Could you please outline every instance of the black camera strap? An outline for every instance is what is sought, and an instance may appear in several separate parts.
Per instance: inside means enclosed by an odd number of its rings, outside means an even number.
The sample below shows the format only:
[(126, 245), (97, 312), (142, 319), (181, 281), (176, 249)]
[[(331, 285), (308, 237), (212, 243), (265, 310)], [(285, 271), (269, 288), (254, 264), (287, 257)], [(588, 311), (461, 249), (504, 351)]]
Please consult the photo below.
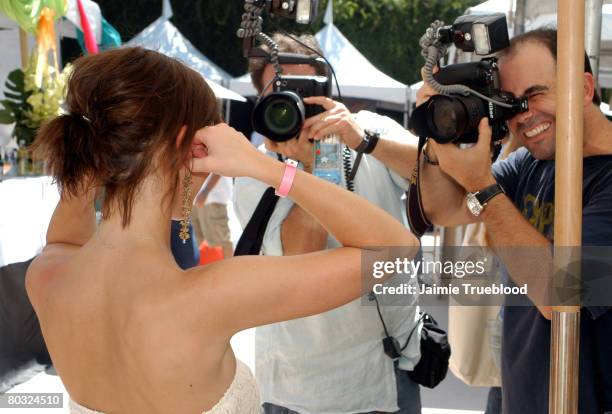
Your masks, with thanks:
[[(265, 191), (249, 221), (245, 227), (235, 249), (234, 256), (249, 255), (259, 255), (261, 250), (264, 235), (269, 221), (278, 201), (279, 197), (275, 195), (275, 189), (269, 186)], [(344, 145), (342, 157), (343, 159), (343, 167), (346, 184), (346, 187), (349, 191), (354, 192), (354, 184), (350, 175), (351, 169), (351, 156), (350, 149)], [(277, 154), (278, 161), (283, 161), (283, 157), (279, 154)]]
[[(249, 255), (259, 255), (260, 253), (264, 235), (269, 221), (278, 201), (279, 197), (275, 193), (274, 187), (268, 187), (265, 191), (249, 221), (245, 227), (237, 244), (235, 249), (234, 256)], [(283, 161), (282, 156), (277, 154), (278, 161)]]
[(427, 140), (427, 137), (419, 137), (416, 161), (412, 176), (410, 180), (410, 184), (406, 199), (406, 212), (409, 225), (413, 233), (420, 238), (432, 225), (432, 224), (425, 214), (422, 202), (419, 174), (420, 168), (420, 155)]

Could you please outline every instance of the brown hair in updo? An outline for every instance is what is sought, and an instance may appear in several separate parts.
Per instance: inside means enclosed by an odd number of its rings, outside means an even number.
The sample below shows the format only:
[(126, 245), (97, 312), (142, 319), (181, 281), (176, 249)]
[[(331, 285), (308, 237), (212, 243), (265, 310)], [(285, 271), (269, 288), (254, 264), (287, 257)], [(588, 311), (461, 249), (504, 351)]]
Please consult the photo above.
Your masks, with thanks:
[[(179, 187), (179, 172), (182, 167), (187, 166), (194, 134), (200, 128), (221, 122), (218, 105), (215, 96), (201, 75), (178, 61), (157, 52), (136, 47), (111, 50), (77, 59), (69, 80), (66, 104), (69, 114), (59, 116), (47, 123), (39, 130), (34, 146), (35, 152), (45, 160), (49, 172), (58, 184), (62, 197), (78, 195), (92, 186), (105, 187), (105, 198), (102, 208), (103, 217), (107, 218), (115, 207), (119, 209), (124, 227), (129, 224), (134, 198), (143, 179), (153, 172), (158, 173), (172, 184), (163, 199), (172, 203)], [(185, 138), (177, 145), (176, 138), (182, 126), (186, 126)]]

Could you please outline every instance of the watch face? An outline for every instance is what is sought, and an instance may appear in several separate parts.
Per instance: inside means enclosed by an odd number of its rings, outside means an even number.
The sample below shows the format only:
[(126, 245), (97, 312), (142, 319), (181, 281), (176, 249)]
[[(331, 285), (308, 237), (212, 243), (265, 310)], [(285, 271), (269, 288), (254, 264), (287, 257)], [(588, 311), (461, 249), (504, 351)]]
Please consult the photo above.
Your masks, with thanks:
[(476, 216), (479, 216), (483, 209), (483, 207), (478, 200), (474, 194), (468, 192), (467, 197), (467, 206), (471, 213)]

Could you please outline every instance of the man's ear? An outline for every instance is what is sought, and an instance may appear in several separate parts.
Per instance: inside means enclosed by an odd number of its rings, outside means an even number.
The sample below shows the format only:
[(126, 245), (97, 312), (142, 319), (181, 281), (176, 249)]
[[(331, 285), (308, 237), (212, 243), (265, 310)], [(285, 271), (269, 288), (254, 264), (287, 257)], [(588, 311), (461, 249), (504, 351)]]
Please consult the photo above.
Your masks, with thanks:
[(595, 81), (593, 76), (591, 73), (585, 72), (584, 75), (584, 100), (583, 104), (585, 107), (591, 104), (593, 97), (595, 93)]
[(180, 129), (176, 137), (176, 148), (179, 148), (184, 138), (186, 133), (187, 127), (186, 125), (183, 125)]

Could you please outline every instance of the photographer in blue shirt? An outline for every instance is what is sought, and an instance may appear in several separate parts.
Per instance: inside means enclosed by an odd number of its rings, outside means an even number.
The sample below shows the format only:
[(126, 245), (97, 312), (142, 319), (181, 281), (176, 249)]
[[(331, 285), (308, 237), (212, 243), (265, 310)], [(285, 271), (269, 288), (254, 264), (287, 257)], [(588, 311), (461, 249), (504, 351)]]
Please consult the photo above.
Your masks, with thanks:
[[(435, 224), (449, 226), (479, 221), (485, 222), (490, 243), (502, 257), (510, 280), (517, 285), (529, 284), (529, 295), (522, 297), (523, 306), (506, 306), (503, 319), (502, 367), (503, 413), (548, 414), (551, 321), (552, 309), (545, 297), (551, 288), (551, 277), (542, 277), (552, 269), (552, 245), (554, 238), (555, 137), (557, 88), (556, 83), (556, 30), (541, 29), (525, 33), (512, 39), (510, 46), (502, 51), (499, 57), (501, 89), (528, 99), (528, 110), (516, 115), (507, 122), (510, 131), (524, 146), (505, 159), (490, 165), (491, 128), (485, 118), (480, 122), (478, 142), (473, 147), (461, 149), (453, 144), (439, 144), (430, 139), (425, 149), (428, 160), (423, 163), (421, 182), (425, 212)], [(599, 109), (600, 102), (588, 61), (585, 56), (584, 91), (584, 137), (582, 246), (612, 246), (612, 123), (606, 119)], [(580, 314), (579, 409), (580, 414), (598, 414), (612, 411), (612, 314), (609, 306), (595, 306), (585, 303)], [(481, 211), (475, 211), (468, 201), (470, 196), (487, 190), (494, 194)], [(532, 260), (506, 260), (499, 251), (506, 246), (516, 246), (514, 253)], [(426, 83), (418, 95), (421, 104), (436, 92)], [(496, 190), (496, 185), (501, 185), (502, 193)], [(522, 249), (530, 251), (527, 257)]]

